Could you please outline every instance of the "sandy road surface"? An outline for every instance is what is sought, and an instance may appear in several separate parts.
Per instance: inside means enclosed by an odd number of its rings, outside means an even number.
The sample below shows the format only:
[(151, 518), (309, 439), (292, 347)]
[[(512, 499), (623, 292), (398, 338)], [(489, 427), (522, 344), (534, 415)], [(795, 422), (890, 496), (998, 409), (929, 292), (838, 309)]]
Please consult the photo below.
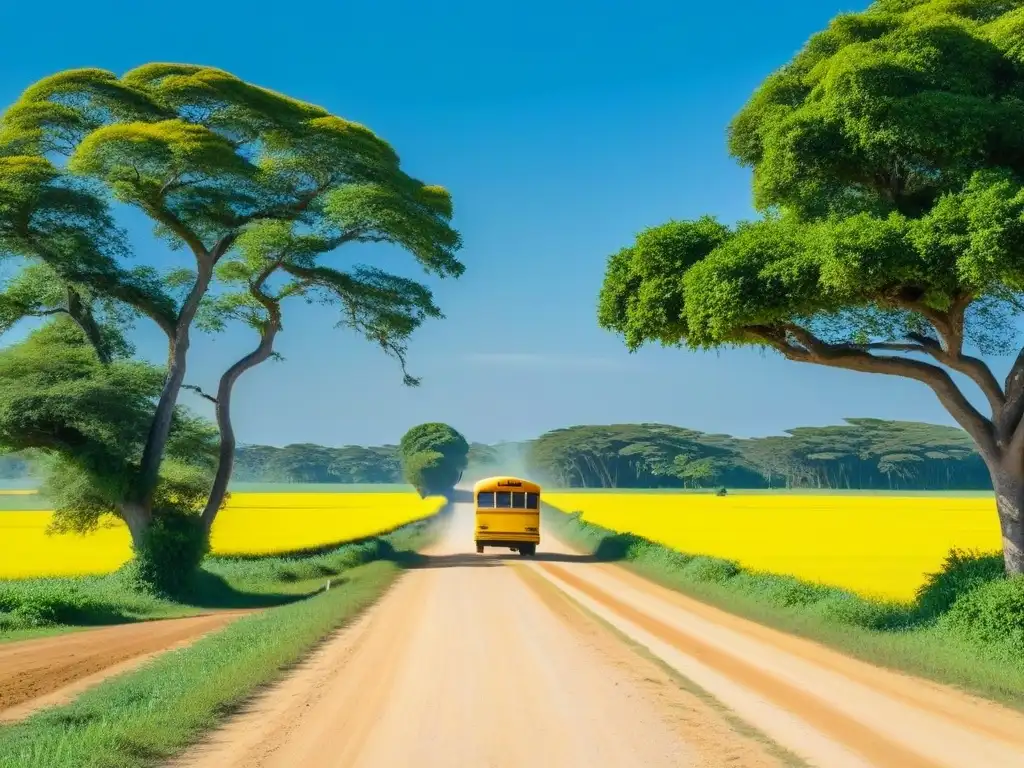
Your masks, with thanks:
[(383, 600), (314, 654), (298, 671), (254, 701), (251, 707), (174, 765), (216, 768), (269, 766), (392, 768), (551, 766), (579, 768), (606, 766), (782, 766), (757, 740), (734, 733), (723, 717), (708, 704), (674, 684), (665, 670), (637, 655), (550, 585), (531, 565), (497, 555), (467, 554), (467, 534), (471, 546), (472, 522), (461, 509), (443, 544), (432, 549), (427, 566), (408, 572)]
[[(717, 709), (675, 682), (668, 666), (722, 702), (737, 718), (759, 730), (806, 764), (827, 768), (1024, 767), (1024, 715), (938, 685), (875, 668), (809, 642), (753, 624), (651, 584), (615, 566), (591, 562), (547, 539), (536, 559), (472, 553), (472, 512), (459, 506), (445, 541), (433, 550), (427, 566), (407, 573), (392, 591), (362, 619), (323, 646), (307, 663), (177, 763), (188, 768), (303, 765), (313, 768), (583, 766), (738, 766), (742, 768), (787, 764), (757, 738), (735, 728)], [(662, 666), (634, 651), (609, 625), (648, 650)]]
[(106, 627), (43, 638), (0, 644), (0, 722), (19, 719), (42, 707), (65, 702), (86, 688), (112, 675), (134, 668), (158, 653), (186, 644), (242, 615), (245, 611), (226, 611), (206, 615)]

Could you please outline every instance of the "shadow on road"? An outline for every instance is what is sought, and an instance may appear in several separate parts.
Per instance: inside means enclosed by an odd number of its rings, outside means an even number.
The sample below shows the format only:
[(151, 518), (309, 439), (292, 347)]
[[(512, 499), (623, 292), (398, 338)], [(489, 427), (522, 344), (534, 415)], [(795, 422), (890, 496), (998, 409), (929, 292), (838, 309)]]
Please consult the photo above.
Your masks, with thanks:
[[(247, 592), (236, 589), (221, 576), (201, 569), (197, 575), (196, 582), (189, 594), (179, 598), (182, 603), (196, 607), (210, 609), (255, 609), (279, 606), (305, 599), (320, 591), (318, 587), (307, 592), (285, 593), (271, 592)], [(337, 583), (341, 579), (335, 575), (333, 580)]]
[(477, 554), (473, 552), (439, 555), (430, 555), (420, 554), (410, 557), (405, 564), (409, 568), (456, 568), (460, 567), (475, 568), (500, 566), (507, 562), (557, 562), (564, 563), (599, 562), (599, 558), (593, 556), (543, 552), (538, 552), (535, 556), (525, 557), (513, 552)]

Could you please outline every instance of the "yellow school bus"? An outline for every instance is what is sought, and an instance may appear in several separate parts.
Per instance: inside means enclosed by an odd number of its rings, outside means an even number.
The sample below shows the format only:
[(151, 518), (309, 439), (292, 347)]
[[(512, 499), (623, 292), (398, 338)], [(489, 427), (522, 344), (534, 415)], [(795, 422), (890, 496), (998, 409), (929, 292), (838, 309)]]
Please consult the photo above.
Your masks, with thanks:
[(475, 514), (475, 540), (477, 553), (483, 553), (485, 546), (508, 548), (525, 556), (533, 556), (540, 541), (540, 486), (523, 479), (505, 476), (482, 479), (475, 484), (473, 490)]

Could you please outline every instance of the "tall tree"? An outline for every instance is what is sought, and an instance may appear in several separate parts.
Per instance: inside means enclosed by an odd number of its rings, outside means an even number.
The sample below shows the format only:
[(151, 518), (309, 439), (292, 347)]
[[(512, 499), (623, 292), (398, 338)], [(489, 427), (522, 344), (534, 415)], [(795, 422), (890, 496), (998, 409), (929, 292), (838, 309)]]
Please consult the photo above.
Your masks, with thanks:
[[(610, 257), (599, 303), (599, 324), (622, 335), (631, 350), (651, 341), (703, 349), (749, 344), (769, 348), (794, 361), (913, 379), (927, 385), (977, 445), (995, 486), (1007, 572), (1024, 572), (1024, 349), (1002, 383), (978, 354), (1008, 352), (1016, 346), (1014, 328), (1024, 286), (1024, 1), (879, 0), (863, 13), (840, 15), (788, 64), (767, 79), (732, 123), (729, 146), (734, 157), (753, 170), (754, 199), (764, 218), (729, 228), (709, 217), (669, 223), (640, 233), (634, 244)], [(976, 406), (951, 374), (959, 373), (979, 389), (985, 407)], [(885, 464), (894, 473), (900, 461)]]
[(459, 481), (468, 463), (469, 445), (462, 434), (449, 425), (441, 423), (424, 423), (416, 426), (407, 431), (400, 441), (399, 448), (404, 478), (423, 495), (433, 494), (448, 495)]
[[(231, 297), (222, 298), (217, 281), (239, 274), (231, 255), (238, 251), (243, 265), (260, 268), (252, 284), (269, 292), (278, 273), (287, 273), (293, 282), (274, 298), (306, 292), (326, 276), (324, 262), (340, 245), (386, 241), (406, 248), (429, 274), (458, 277), (464, 267), (454, 256), (461, 242), (449, 225), (451, 205), (445, 190), (425, 185), (402, 171), (395, 150), (365, 127), (210, 67), (158, 63), (144, 65), (120, 76), (98, 69), (68, 70), (33, 84), (0, 119), (0, 253), (44, 266), (52, 278), (49, 290), (23, 292), (22, 315), (64, 311), (80, 325), (102, 359), (108, 359), (101, 334), (90, 332), (103, 301), (110, 301), (154, 322), (167, 338), (167, 370), (138, 461), (126, 469), (128, 477), (118, 508), (137, 543), (154, 518), (159, 477), (180, 392), (185, 383), (192, 330), (200, 312), (232, 314)], [(152, 222), (154, 235), (187, 257), (173, 272), (161, 274), (150, 265), (128, 267), (129, 249), (109, 210), (112, 200), (134, 208)], [(261, 303), (259, 347), (227, 370), (225, 409), (235, 378), (272, 353), (273, 336), (282, 328), (279, 309)], [(365, 296), (392, 276), (374, 270), (330, 271), (336, 286), (343, 280), (348, 296)], [(289, 245), (283, 250), (260, 246), (285, 232)], [(6, 323), (20, 305), (11, 296), (3, 307)], [(219, 417), (226, 441), (234, 446), (229, 422)]]

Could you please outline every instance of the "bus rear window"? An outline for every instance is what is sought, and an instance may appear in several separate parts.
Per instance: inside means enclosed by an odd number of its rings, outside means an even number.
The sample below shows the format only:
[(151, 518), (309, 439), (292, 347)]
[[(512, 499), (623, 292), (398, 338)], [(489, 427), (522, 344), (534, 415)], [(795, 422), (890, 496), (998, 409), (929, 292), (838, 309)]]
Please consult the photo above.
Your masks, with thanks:
[(494, 492), (479, 492), (477, 500), (477, 507), (492, 508), (495, 506), (495, 496)]
[(505, 491), (498, 491), (496, 494), (496, 507), (506, 509), (511, 508), (511, 492)]
[(527, 502), (526, 506), (528, 509), (535, 510), (539, 508), (539, 493), (526, 493), (526, 498)]
[(522, 492), (512, 492), (512, 508), (517, 509), (525, 509), (525, 494)]

